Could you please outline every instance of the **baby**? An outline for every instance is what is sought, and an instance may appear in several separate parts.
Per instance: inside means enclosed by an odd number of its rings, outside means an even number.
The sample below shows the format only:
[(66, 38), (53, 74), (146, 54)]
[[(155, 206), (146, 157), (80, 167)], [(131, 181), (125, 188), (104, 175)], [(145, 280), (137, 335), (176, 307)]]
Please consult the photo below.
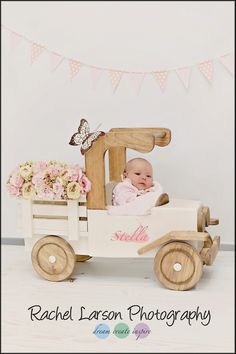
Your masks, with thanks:
[[(169, 201), (167, 194), (163, 194), (163, 190), (161, 185), (157, 182), (153, 182), (153, 174), (152, 165), (146, 160), (142, 158), (135, 158), (127, 162), (123, 174), (123, 181), (116, 186), (113, 191), (113, 195), (112, 204), (115, 206), (123, 205), (127, 203), (134, 202), (139, 197), (149, 192), (156, 192), (147, 200), (151, 201), (152, 206), (157, 206), (165, 204)], [(142, 203), (142, 198), (139, 198), (139, 204)]]
[(112, 205), (122, 205), (132, 201), (142, 194), (146, 193), (149, 191), (153, 190), (153, 176), (152, 167), (150, 163), (146, 160), (141, 158), (136, 158), (127, 162), (123, 174), (123, 181), (116, 186), (113, 191), (113, 196)]

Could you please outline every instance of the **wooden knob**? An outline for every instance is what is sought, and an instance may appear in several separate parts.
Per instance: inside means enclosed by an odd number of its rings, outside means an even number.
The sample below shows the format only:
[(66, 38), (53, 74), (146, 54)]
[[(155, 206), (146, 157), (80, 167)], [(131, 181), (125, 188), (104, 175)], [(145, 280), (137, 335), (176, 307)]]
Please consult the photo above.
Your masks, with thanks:
[(197, 220), (197, 231), (200, 232), (204, 232), (205, 230), (206, 223), (204, 211), (203, 213), (203, 207), (200, 207), (198, 211)]
[(209, 207), (204, 206), (202, 209), (202, 212), (204, 216), (205, 222), (205, 226), (208, 226), (210, 221), (210, 212)]
[(209, 225), (218, 225), (219, 223), (219, 219), (211, 218), (209, 221)]

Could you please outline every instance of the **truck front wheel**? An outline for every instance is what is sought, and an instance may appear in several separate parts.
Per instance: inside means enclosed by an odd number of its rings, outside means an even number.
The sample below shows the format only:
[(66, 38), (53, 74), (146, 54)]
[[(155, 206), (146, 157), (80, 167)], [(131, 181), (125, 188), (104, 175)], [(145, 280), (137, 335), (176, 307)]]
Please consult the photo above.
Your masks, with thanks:
[(164, 245), (158, 252), (155, 257), (154, 264), (154, 271), (157, 277), (162, 284), (166, 287), (173, 290), (187, 290), (195, 286), (199, 280), (202, 274), (203, 263), (199, 254), (192, 246), (184, 242), (171, 242)]

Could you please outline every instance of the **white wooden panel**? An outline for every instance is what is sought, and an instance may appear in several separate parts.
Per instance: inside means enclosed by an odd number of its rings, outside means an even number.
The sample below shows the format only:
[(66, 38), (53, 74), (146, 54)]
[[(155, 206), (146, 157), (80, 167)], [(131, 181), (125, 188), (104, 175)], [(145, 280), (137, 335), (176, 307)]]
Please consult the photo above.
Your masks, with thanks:
[(45, 228), (43, 229), (39, 227), (35, 227), (34, 230), (34, 236), (32, 237), (35, 237), (35, 234), (42, 235), (40, 236), (45, 235), (45, 236), (48, 235), (60, 236), (64, 238), (67, 237), (67, 230), (65, 231), (55, 229), (51, 230), (53, 229), (47, 229)]
[(88, 241), (88, 237), (85, 236), (88, 236), (84, 233), (81, 233), (80, 236), (79, 242), (77, 241), (72, 240), (68, 240), (68, 241), (71, 245), (73, 247), (74, 251), (77, 255), (91, 255), (89, 254)]
[(79, 207), (77, 202), (68, 200), (67, 210), (68, 214), (68, 225), (67, 223), (68, 229), (68, 235), (70, 240), (79, 240), (80, 233), (79, 222), (78, 223), (79, 217)]
[[(85, 217), (87, 216), (87, 207), (84, 205), (79, 205), (78, 201), (70, 200), (68, 200), (68, 207), (67, 205), (63, 205), (51, 204), (50, 203), (46, 204), (35, 204), (33, 203), (32, 207), (32, 211), (34, 215), (40, 215), (59, 216), (69, 216), (71, 212), (72, 209), (70, 208), (78, 209), (78, 216)], [(68, 210), (68, 208), (69, 204), (70, 206)], [(73, 214), (75, 212), (73, 211), (72, 211)]]
[(31, 200), (24, 199), (22, 198), (21, 206), (22, 210), (22, 225), (23, 237), (26, 238), (31, 238), (32, 236), (33, 229), (32, 220), (32, 205)]
[(18, 200), (17, 203), (17, 231), (22, 234), (22, 205), (21, 200)]
[[(167, 233), (174, 230), (193, 231), (197, 231), (197, 215), (201, 202), (197, 201), (179, 200), (171, 200), (169, 204), (158, 207), (152, 209), (152, 213), (150, 215), (138, 216), (120, 216), (108, 215), (105, 210), (88, 210), (89, 240), (89, 247), (91, 255), (105, 257), (138, 257), (137, 250), (144, 245), (157, 239), (163, 236)], [(148, 240), (144, 241), (132, 240), (125, 241), (114, 237), (115, 233), (124, 233), (128, 235), (128, 238), (136, 233), (134, 232), (141, 227), (145, 227)], [(142, 257), (148, 257), (155, 254), (156, 249), (141, 256)]]
[(87, 217), (87, 207), (85, 206), (79, 206), (79, 216), (82, 217)]
[[(64, 219), (43, 219), (39, 218), (41, 219), (33, 219), (33, 230), (34, 234), (40, 233), (41, 235), (43, 232), (43, 230), (47, 230), (47, 232), (53, 233), (57, 235), (68, 235), (69, 230), (68, 229), (68, 220)], [(76, 226), (77, 233), (77, 237), (73, 239), (78, 239), (79, 232), (87, 232), (87, 221), (79, 221), (77, 222), (78, 228)]]
[[(32, 237), (33, 233), (42, 235), (45, 234), (54, 234), (60, 236), (67, 236), (74, 240), (78, 240), (80, 234), (85, 232), (87, 236), (88, 229), (87, 222), (87, 213), (86, 198), (83, 196), (80, 200), (56, 201), (39, 200), (35, 201), (27, 200), (22, 198), (18, 201), (17, 216), (17, 224), (19, 232), (21, 232), (23, 237)], [(79, 220), (80, 217), (86, 220)]]
[(87, 232), (88, 230), (88, 222), (86, 221), (79, 221), (79, 228), (80, 232)]
[(32, 207), (32, 211), (34, 215), (40, 215), (59, 216), (68, 216), (67, 205), (62, 205), (44, 204), (33, 204)]
[(56, 231), (58, 232), (52, 234), (49, 230), (41, 230), (39, 229), (35, 235), (31, 238), (24, 239), (25, 246), (25, 250), (31, 252), (32, 248), (37, 241), (42, 238), (49, 235), (52, 235), (61, 237), (69, 242), (73, 248), (76, 254), (85, 255), (89, 255), (88, 244), (88, 233), (82, 232), (81, 233), (80, 242), (74, 240), (69, 240), (67, 235), (63, 234), (64, 233), (60, 231)]
[(67, 226), (68, 221), (64, 219), (33, 219), (33, 227), (34, 233), (38, 233), (36, 231), (36, 229), (40, 229), (51, 230), (51, 232), (54, 230), (60, 230), (64, 232), (64, 234), (67, 234), (68, 231)]
[[(69, 240), (67, 236), (62, 234), (58, 233), (53, 235), (62, 237), (70, 243), (76, 254), (81, 255), (89, 255), (88, 244), (88, 234), (83, 232), (81, 232), (80, 242), (73, 240)], [(45, 232), (45, 229), (44, 232), (35, 234), (33, 238), (30, 239), (28, 238), (24, 240), (25, 244), (25, 250), (29, 252), (31, 252), (32, 249), (35, 243), (42, 238), (48, 235), (50, 235), (50, 232)]]

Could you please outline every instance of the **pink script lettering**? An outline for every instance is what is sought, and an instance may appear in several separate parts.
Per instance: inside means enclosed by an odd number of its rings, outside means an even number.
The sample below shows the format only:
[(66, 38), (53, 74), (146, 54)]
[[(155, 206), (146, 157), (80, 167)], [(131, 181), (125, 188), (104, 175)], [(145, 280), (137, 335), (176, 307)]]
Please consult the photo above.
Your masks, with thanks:
[(145, 226), (140, 225), (134, 232), (130, 234), (126, 232), (122, 231), (116, 231), (112, 236), (111, 240), (116, 240), (128, 242), (144, 242), (149, 240), (149, 237), (147, 233), (148, 226), (143, 227)]

